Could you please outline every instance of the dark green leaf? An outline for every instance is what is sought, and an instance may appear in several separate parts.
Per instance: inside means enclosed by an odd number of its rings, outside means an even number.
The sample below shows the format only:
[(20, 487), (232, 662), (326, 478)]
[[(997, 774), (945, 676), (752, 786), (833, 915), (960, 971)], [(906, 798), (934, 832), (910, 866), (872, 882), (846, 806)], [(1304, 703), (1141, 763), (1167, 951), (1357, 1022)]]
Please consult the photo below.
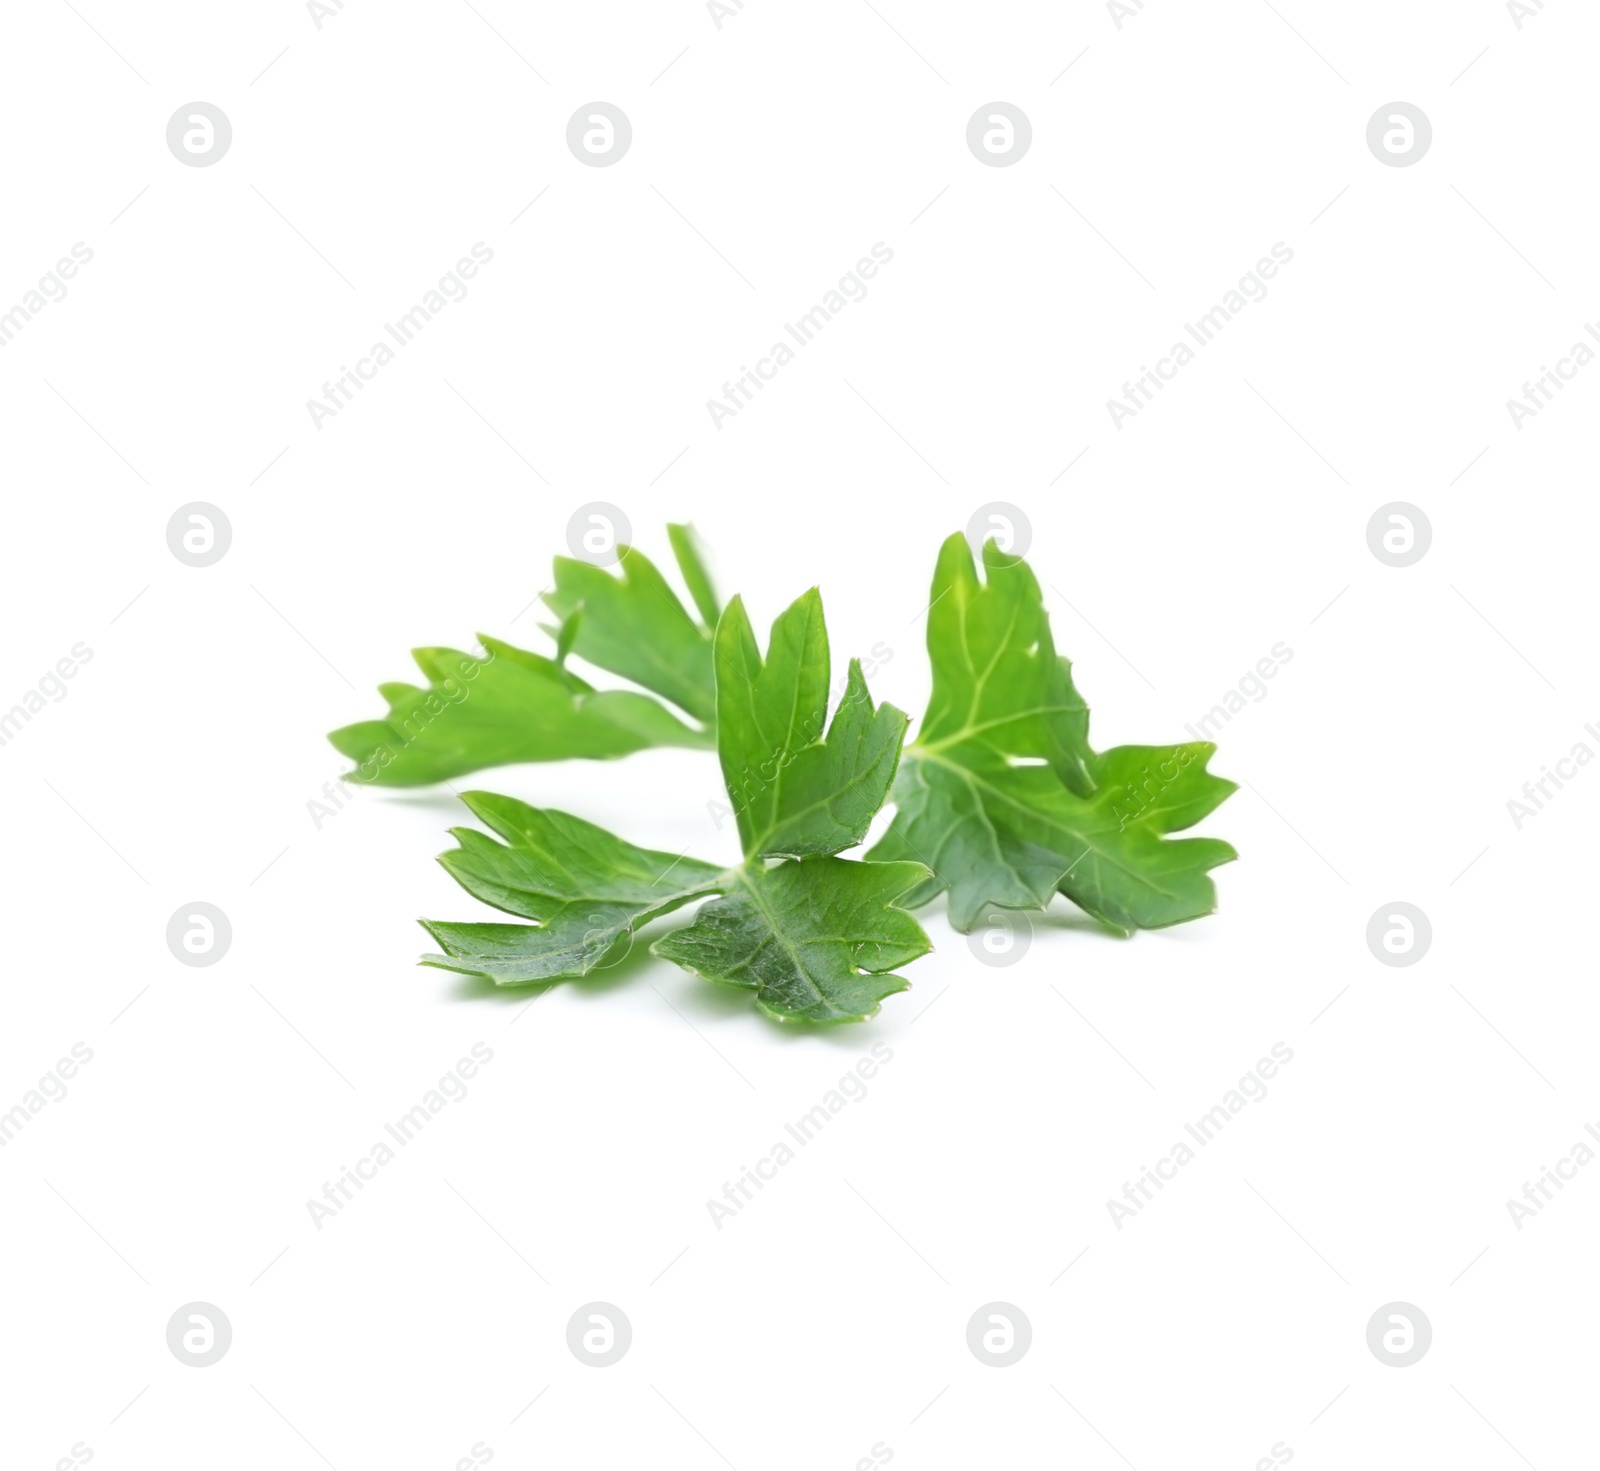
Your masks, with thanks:
[(861, 1020), (875, 1013), (882, 997), (907, 988), (904, 978), (886, 973), (925, 954), (930, 944), (914, 918), (894, 902), (928, 874), (916, 863), (864, 864), (825, 856), (725, 871), (689, 858), (637, 848), (578, 818), (486, 793), (469, 793), (465, 803), (501, 840), (467, 827), (452, 830), (460, 847), (441, 856), (441, 863), (474, 897), (534, 924), (423, 922), (444, 953), (424, 956), (424, 963), (513, 986), (587, 974), (606, 960), (640, 925), (698, 898), (720, 894), (700, 910), (692, 924), (660, 941), (654, 951), (712, 980), (756, 990), (759, 1009), (780, 1020)]
[(1013, 766), (978, 748), (956, 748), (921, 758), (912, 746), (895, 789), (896, 819), (873, 859), (925, 855), (937, 868), (937, 881), (910, 897), (921, 903), (948, 887), (950, 921), (957, 930), (970, 930), (988, 906), (1043, 908), (1056, 888), (1113, 929), (1157, 928), (1211, 912), (1216, 904), (1209, 870), (1237, 856), (1228, 844), (1208, 837), (1168, 841), (1162, 835), (1186, 828), (1214, 809), (1236, 786), (1204, 770), (1214, 747), (1204, 742), (1164, 748), (1122, 747), (1095, 758), (1091, 769), (1103, 785), (1087, 800), (1069, 792), (1046, 766)]
[(1214, 747), (1204, 741), (1169, 747), (1119, 747), (1097, 755), (1087, 743), (1088, 711), (1072, 686), (1068, 664), (1055, 653), (1038, 585), (1024, 563), (986, 545), (987, 585), (979, 587), (966, 543), (957, 535), (944, 544), (935, 577), (928, 638), (935, 687), (925, 726), (904, 754), (894, 793), (896, 819), (870, 858), (922, 860), (936, 875), (906, 898), (914, 905), (948, 889), (950, 921), (958, 930), (970, 930), (987, 907), (1042, 908), (1057, 889), (1110, 927), (1122, 932), (1163, 926), (1209, 913), (1216, 905), (1210, 870), (1236, 856), (1229, 844), (1210, 838), (1166, 840), (1211, 813), (1236, 787), (1205, 770)]
[(499, 984), (518, 984), (586, 974), (640, 924), (722, 887), (720, 870), (696, 860), (638, 848), (581, 819), (490, 793), (474, 792), (462, 796), (469, 809), (504, 842), (465, 827), (451, 830), (460, 847), (441, 855), (440, 862), (471, 894), (492, 906), (538, 923), (531, 925), (423, 922), (445, 953), (424, 957), (426, 964), (485, 977)]
[(719, 754), (746, 855), (830, 855), (860, 843), (892, 784), (908, 717), (888, 704), (875, 709), (857, 661), (851, 663), (844, 693), (825, 738), (822, 730), (828, 714), (829, 648), (820, 595), (812, 588), (775, 620), (764, 662), (741, 599), (731, 600), (716, 632), (718, 692), (717, 721)]
[(983, 548), (987, 583), (979, 583), (967, 539), (956, 533), (941, 548), (932, 585), (927, 638), (934, 685), (917, 743), (935, 750), (971, 743), (1007, 756), (1044, 758), (1068, 788), (1086, 796), (1093, 788), (1088, 775), (1088, 709), (1072, 683), (1070, 663), (1056, 654), (1039, 584), (1025, 562), (1001, 551), (992, 540)]
[(894, 902), (927, 875), (916, 863), (861, 863), (830, 857), (814, 857), (765, 868), (746, 867), (723, 896), (702, 906), (691, 924), (656, 941), (652, 951), (709, 980), (753, 990), (760, 1011), (779, 1021), (833, 1022), (863, 1020), (876, 1014), (882, 997), (907, 989), (909, 982), (888, 972), (925, 954), (932, 946), (914, 918)]

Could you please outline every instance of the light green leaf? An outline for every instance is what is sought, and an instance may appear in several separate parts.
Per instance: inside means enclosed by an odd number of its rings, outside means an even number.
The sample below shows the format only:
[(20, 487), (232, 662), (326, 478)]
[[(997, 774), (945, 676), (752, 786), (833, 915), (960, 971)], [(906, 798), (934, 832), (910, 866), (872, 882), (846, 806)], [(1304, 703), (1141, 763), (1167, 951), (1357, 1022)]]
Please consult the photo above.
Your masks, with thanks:
[(554, 636), (557, 644), (556, 663), (564, 668), (572, 650), (582, 618), (581, 610), (574, 612), (564, 619), (554, 631)]
[(652, 697), (634, 691), (599, 691), (555, 661), (480, 635), (486, 654), (477, 657), (447, 648), (417, 649), (412, 655), (430, 682), (426, 689), (401, 683), (379, 686), (390, 707), (386, 718), (356, 723), (330, 733), (330, 743), (358, 764), (346, 779), (384, 786), (413, 786), (442, 781), (501, 764), (580, 758), (613, 758), (654, 746), (710, 747), (711, 734), (685, 724)]
[(714, 629), (719, 618), (721, 609), (706, 563), (702, 543), (692, 527), (686, 524), (668, 524), (668, 536), (681, 574), (694, 602), (704, 627)]
[[(595, 666), (624, 677), (668, 699), (702, 723), (711, 723), (716, 709), (710, 629), (695, 622), (656, 566), (636, 548), (619, 547), (619, 574), (572, 558), (557, 557), (554, 562), (556, 585), (543, 599), (562, 620), (582, 612), (571, 645), (572, 651)], [(714, 606), (710, 584), (698, 559), (691, 556), (691, 589)]]

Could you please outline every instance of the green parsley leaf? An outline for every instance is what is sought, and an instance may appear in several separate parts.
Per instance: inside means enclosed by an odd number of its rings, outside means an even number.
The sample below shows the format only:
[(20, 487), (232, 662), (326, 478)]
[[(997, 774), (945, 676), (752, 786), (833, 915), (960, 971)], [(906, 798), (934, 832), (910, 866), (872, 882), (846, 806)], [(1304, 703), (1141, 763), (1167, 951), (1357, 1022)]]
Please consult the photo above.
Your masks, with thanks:
[(689, 926), (660, 940), (653, 951), (713, 981), (753, 990), (761, 1012), (780, 1021), (838, 1022), (872, 1017), (883, 997), (907, 988), (904, 978), (888, 973), (931, 948), (917, 920), (895, 902), (930, 876), (919, 862), (862, 863), (833, 856), (859, 843), (893, 779), (907, 718), (890, 706), (874, 707), (858, 665), (852, 664), (843, 698), (824, 739), (829, 677), (828, 644), (820, 600), (814, 589), (779, 616), (764, 661), (738, 599), (723, 613), (716, 632), (716, 711), (724, 768), (745, 783), (735, 797), (746, 860), (724, 871), (690, 858), (639, 849), (582, 820), (482, 792), (468, 795), (467, 805), (502, 841), (468, 828), (452, 830), (460, 847), (440, 860), (468, 891), (491, 905), (535, 922), (531, 925), (423, 923), (443, 950), (423, 962), (512, 985), (588, 974), (641, 924), (699, 898), (715, 895)]
[[(545, 599), (560, 618), (554, 660), (480, 635), (486, 654), (476, 657), (448, 648), (415, 649), (413, 656), (429, 682), (427, 689), (399, 682), (379, 687), (390, 708), (385, 718), (348, 725), (329, 734), (332, 745), (358, 763), (345, 779), (384, 786), (417, 786), (509, 763), (616, 757), (657, 746), (710, 747), (715, 706), (711, 634), (718, 612), (715, 593), (696, 539), (688, 526), (671, 526), (668, 531), (685, 583), (706, 624), (695, 623), (658, 569), (639, 551), (623, 547), (621, 576), (566, 558), (555, 559), (555, 590)], [(698, 725), (689, 723), (655, 699), (636, 690), (598, 690), (565, 666), (571, 653), (667, 698)]]
[(599, 691), (555, 661), (479, 634), (487, 654), (475, 657), (449, 648), (418, 648), (412, 655), (430, 682), (426, 689), (396, 682), (378, 687), (390, 706), (386, 718), (354, 724), (329, 733), (331, 744), (358, 764), (346, 779), (376, 785), (404, 787), (426, 784), (509, 763), (619, 757), (654, 746), (709, 747), (714, 739), (710, 733), (685, 724), (652, 697), (633, 691)]
[(446, 953), (424, 957), (424, 964), (481, 976), (501, 984), (519, 984), (587, 974), (640, 924), (722, 887), (720, 870), (696, 860), (639, 848), (592, 824), (562, 812), (536, 809), (515, 799), (482, 791), (462, 795), (470, 811), (505, 841), (468, 828), (451, 829), (460, 847), (441, 855), (439, 862), (469, 893), (496, 908), (538, 923), (531, 925), (422, 922)]
[(868, 1019), (877, 1013), (881, 998), (908, 989), (909, 981), (888, 972), (927, 953), (932, 944), (915, 919), (895, 902), (927, 876), (918, 863), (863, 863), (825, 856), (739, 870), (723, 896), (701, 907), (690, 925), (664, 936), (652, 951), (711, 981), (754, 990), (758, 1009), (775, 1020), (827, 1023)]
[[(563, 620), (579, 615), (571, 650), (590, 663), (662, 695), (703, 723), (714, 719), (715, 698), (710, 627), (693, 620), (661, 572), (639, 550), (619, 546), (620, 576), (582, 561), (558, 556), (554, 562), (556, 585), (543, 599)], [(716, 608), (714, 593), (687, 528), (675, 528), (674, 547), (692, 594), (703, 613)]]
[(928, 641), (934, 685), (917, 744), (939, 749), (978, 747), (999, 756), (1044, 759), (1067, 788), (1083, 796), (1094, 790), (1089, 774), (1088, 709), (1073, 685), (1070, 662), (1056, 654), (1039, 584), (1024, 560), (1001, 553), (992, 541), (985, 549), (986, 583), (980, 583), (966, 539), (959, 534), (948, 538), (939, 552), (928, 611)]
[(670, 542), (681, 573), (705, 628), (715, 629), (721, 609), (706, 562), (702, 543), (692, 527), (686, 524), (669, 524), (667, 528)]
[(763, 661), (741, 598), (731, 601), (716, 630), (718, 747), (725, 782), (733, 800), (745, 855), (832, 855), (859, 844), (892, 785), (908, 718), (889, 704), (875, 710), (858, 662), (851, 662), (844, 693), (824, 740), (830, 676), (829, 647), (819, 593), (812, 588), (778, 618), (772, 628), (767, 659)]
[(1088, 745), (1086, 708), (1073, 687), (1068, 662), (1055, 656), (1039, 586), (1026, 565), (989, 542), (983, 550), (988, 583), (980, 586), (966, 539), (956, 534), (942, 547), (933, 584), (927, 637), (935, 684), (924, 728), (904, 753), (895, 789), (896, 819), (869, 859), (921, 859), (936, 875), (906, 898), (914, 906), (948, 889), (951, 924), (970, 931), (987, 907), (1042, 908), (1057, 889), (1107, 926), (1123, 933), (1176, 923), (1213, 911), (1216, 895), (1209, 871), (1237, 856), (1229, 844), (1208, 837), (1168, 841), (1166, 835), (1188, 828), (1213, 811), (1237, 787), (1205, 770), (1214, 747), (1205, 741), (1166, 747), (1120, 747), (1098, 754)]

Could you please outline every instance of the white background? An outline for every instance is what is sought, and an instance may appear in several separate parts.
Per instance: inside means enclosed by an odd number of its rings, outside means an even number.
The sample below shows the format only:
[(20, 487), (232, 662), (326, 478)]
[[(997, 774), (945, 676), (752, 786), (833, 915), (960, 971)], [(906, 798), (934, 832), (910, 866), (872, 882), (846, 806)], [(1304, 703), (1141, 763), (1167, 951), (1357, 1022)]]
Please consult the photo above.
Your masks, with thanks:
[[(301, 5), (46, 3), (8, 15), (0, 306), (15, 303), (79, 240), (95, 259), (0, 352), (7, 529), (0, 706), (10, 707), (80, 640), (94, 658), (1, 752), (9, 956), (0, 1038), (0, 1110), (81, 1042), (95, 1058), (0, 1154), (0, 1459), (43, 1471), (81, 1442), (103, 1467), (451, 1468), (480, 1442), (505, 1466), (849, 1469), (881, 1442), (899, 1466), (1252, 1467), (1281, 1441), (1299, 1467), (1572, 1466), (1592, 1461), (1600, 1167), (1586, 1170), (1519, 1232), (1505, 1206), (1595, 1122), (1593, 962), (1578, 919), (1592, 898), (1600, 771), (1591, 766), (1517, 831), (1505, 805), (1600, 719), (1592, 656), (1596, 365), (1519, 432), (1504, 406), (1595, 317), (1593, 10), (1555, 0), (1519, 31), (1500, 3), (1150, 2), (1119, 30), (1102, 6), (754, 0), (720, 28), (690, 0), (598, 6), (349, 2), (318, 30)], [(692, 519), (761, 623), (820, 580), (838, 659), (888, 644), (873, 693), (919, 713), (928, 687), (920, 615), (937, 543), (990, 500), (1018, 505), (1099, 745), (1177, 739), (1280, 640), (1294, 658), (1221, 736), (1214, 768), (1245, 785), (1202, 829), (1237, 844), (1213, 918), (1123, 943), (1054, 910), (1018, 966), (986, 969), (932, 908), (934, 952), (869, 1025), (794, 1034), (664, 962), (638, 961), (537, 1002), (416, 966), (418, 917), (490, 917), (430, 861), (464, 813), (450, 792), (368, 793), (318, 830), (306, 806), (343, 767), (323, 733), (382, 711), (375, 684), (412, 675), (406, 649), (493, 634), (543, 648), (532, 602), (580, 504), (623, 506), (646, 553), (665, 560), (664, 521)], [(709, 754), (657, 751), (616, 763), (512, 768), (481, 783), (716, 861), (736, 854)], [(717, 431), (704, 405), (879, 240), (895, 259), (754, 404)], [(1269, 1092), (1120, 1232), (1105, 1206), (1278, 1041), (1295, 1052)], [(479, 240), (495, 260), (355, 402), (317, 430), (304, 405)], [(1118, 431), (1105, 403), (1281, 240), (1295, 259), (1155, 403)], [(720, 1232), (705, 1206), (877, 1041), (894, 1051), (869, 1091)], [(495, 1057), (437, 1123), (319, 1232), (305, 1206), (476, 1042)], [(165, 148), (166, 119), (196, 98), (226, 111), (235, 140), (215, 167), (183, 168)], [(565, 146), (566, 119), (595, 98), (629, 114), (633, 148), (614, 168), (584, 168)], [(183, 968), (165, 947), (168, 916), (197, 899), (229, 914), (233, 948), (213, 969)], [(565, 1347), (567, 1317), (595, 1299), (624, 1309), (635, 1341), (615, 1368), (586, 1368)], [(1013, 168), (984, 168), (965, 146), (967, 118), (996, 98), (1028, 113), (1033, 147)], [(1386, 168), (1366, 148), (1367, 118), (1396, 98), (1426, 111), (1435, 141), (1416, 167)], [(1367, 919), (1395, 899), (1421, 906), (1435, 935), (1421, 964), (1392, 970), (1367, 951)], [(1395, 571), (1367, 550), (1367, 518), (1396, 499), (1424, 509), (1435, 541), (1420, 564)], [(195, 499), (226, 511), (233, 549), (201, 571), (166, 550), (168, 516)], [(168, 1353), (167, 1318), (196, 1299), (228, 1314), (233, 1348), (204, 1371)], [(967, 1318), (996, 1299), (1029, 1315), (1032, 1351), (1002, 1371), (968, 1352)], [(1367, 1318), (1396, 1299), (1428, 1314), (1433, 1348), (1403, 1371), (1368, 1352)]]

